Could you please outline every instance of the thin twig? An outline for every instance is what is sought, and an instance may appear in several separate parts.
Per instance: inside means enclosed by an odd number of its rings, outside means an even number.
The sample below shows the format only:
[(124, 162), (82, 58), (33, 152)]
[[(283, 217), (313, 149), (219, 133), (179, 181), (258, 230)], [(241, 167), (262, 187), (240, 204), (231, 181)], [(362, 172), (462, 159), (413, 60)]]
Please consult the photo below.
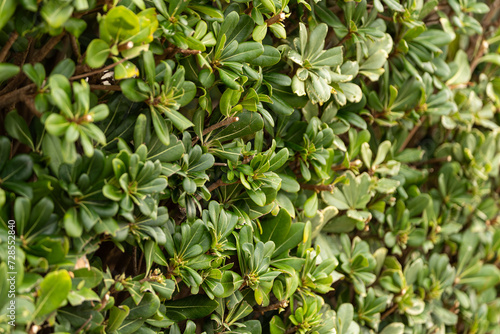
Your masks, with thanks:
[[(470, 68), (470, 73), (473, 73), (475, 69), (479, 63), (480, 59), (483, 55), (488, 49), (489, 46), (487, 42), (483, 40), (481, 43), (478, 51), (471, 63)], [(482, 40), (482, 36), (478, 37)]]
[(91, 84), (93, 85), (89, 85), (91, 90), (96, 90), (113, 91), (121, 91), (121, 87), (118, 85), (97, 85)]
[(26, 96), (24, 100), (23, 98), (25, 104), (30, 112), (34, 114), (36, 117), (40, 118), (42, 115), (36, 108), (34, 104), (34, 102), (31, 98)]
[[(240, 119), (237, 117), (230, 117), (226, 119), (209, 127), (203, 131), (202, 136), (204, 136), (209, 133), (221, 127), (227, 126), (233, 123), (238, 121)], [(197, 137), (196, 136), (192, 141), (192, 145), (194, 146), (199, 139), (198, 135)]]
[(323, 191), (327, 191), (332, 192), (334, 188), (334, 186), (332, 185), (318, 185), (304, 184), (300, 184), (300, 187), (303, 189), (314, 190), (317, 192)]
[(331, 167), (332, 170), (335, 171), (339, 171), (349, 169), (353, 167), (359, 167), (362, 165), (362, 161), (358, 159), (349, 163), (349, 166), (347, 167), (343, 165), (336, 165)]
[(124, 62), (128, 60), (128, 58), (124, 58), (114, 63), (99, 69), (89, 72), (79, 75), (74, 76), (68, 79), (72, 81), (92, 76), (96, 74), (98, 74), (111, 69)]
[(76, 334), (80, 333), (89, 323), (92, 319), (93, 317), (92, 313), (87, 320), (85, 322), (75, 333)]
[(73, 51), (77, 57), (77, 63), (80, 65), (83, 59), (76, 39), (74, 35), (70, 34), (70, 40)]
[(339, 46), (343, 45), (343, 43), (350, 39), (352, 36), (351, 32), (350, 31), (344, 36), (345, 37), (341, 39), (343, 40), (338, 41), (340, 42), (335, 45), (335, 46)]
[(377, 13), (377, 17), (389, 22), (392, 22), (393, 20), (393, 18), (383, 15), (379, 13)]
[(449, 154), (448, 156), (437, 158), (430, 159), (425, 161), (417, 161), (412, 163), (412, 165), (416, 166), (418, 165), (431, 164), (443, 162), (449, 162), (453, 159), (452, 158)]
[(286, 330), (285, 333), (286, 334), (291, 334), (296, 332), (300, 327), (297, 325), (292, 327), (291, 327)]
[(61, 34), (53, 37), (39, 50), (36, 51), (33, 55), (33, 59), (30, 59), (30, 63), (36, 63), (40, 62), (46, 58), (46, 57), (49, 53), (60, 41), (65, 35), (67, 33), (63, 32)]
[(288, 300), (285, 299), (274, 304), (269, 305), (266, 307), (258, 308), (254, 310), (254, 312), (258, 312), (263, 315), (266, 312), (279, 309), (282, 308), (284, 308), (288, 306)]
[(418, 124), (415, 125), (413, 129), (412, 129), (403, 143), (400, 148), (398, 152), (402, 152), (406, 147), (409, 143), (412, 138), (423, 123), (426, 119), (426, 116), (423, 116), (420, 120)]
[(397, 303), (392, 306), (392, 307), (382, 314), (380, 320), (384, 320), (385, 318), (391, 314), (398, 308), (398, 304)]
[(282, 21), (286, 19), (285, 13), (281, 12), (266, 20), (266, 22), (267, 26), (271, 26), (271, 25)]
[(16, 103), (25, 99), (27, 95), (29, 95), (34, 92), (31, 91), (36, 88), (36, 84), (31, 84), (10, 92), (1, 96), (0, 97), (0, 108), (2, 108)]
[(17, 31), (14, 31), (11, 35), (6, 43), (2, 48), (0, 51), (0, 63), (5, 61), (6, 58), (10, 49), (14, 43), (17, 39), (19, 35)]

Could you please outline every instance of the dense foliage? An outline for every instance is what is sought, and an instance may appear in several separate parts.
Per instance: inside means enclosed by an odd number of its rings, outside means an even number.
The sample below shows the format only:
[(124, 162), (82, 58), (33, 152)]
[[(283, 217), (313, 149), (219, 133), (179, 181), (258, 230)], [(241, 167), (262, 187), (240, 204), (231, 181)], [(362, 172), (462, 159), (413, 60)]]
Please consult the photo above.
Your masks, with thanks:
[[(500, 333), (500, 57), (499, 0), (373, 0), (232, 0), (209, 2), (205, 0), (0, 0), (0, 333), (231, 333), (314, 334), (381, 333)], [(16, 327), (9, 326), (7, 276), (16, 271)], [(16, 247), (8, 247), (9, 220), (15, 220)], [(7, 267), (8, 256), (15, 253), (15, 271)]]

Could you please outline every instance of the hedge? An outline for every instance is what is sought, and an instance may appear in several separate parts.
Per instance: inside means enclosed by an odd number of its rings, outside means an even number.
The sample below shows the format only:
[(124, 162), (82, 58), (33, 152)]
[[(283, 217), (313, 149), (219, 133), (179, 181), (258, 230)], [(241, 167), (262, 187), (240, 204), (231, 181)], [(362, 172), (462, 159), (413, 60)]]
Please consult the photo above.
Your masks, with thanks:
[(198, 334), (203, 333), (348, 334), (500, 333), (500, 2), (496, 0), (355, 0), (215, 0), (0, 0), (0, 333)]

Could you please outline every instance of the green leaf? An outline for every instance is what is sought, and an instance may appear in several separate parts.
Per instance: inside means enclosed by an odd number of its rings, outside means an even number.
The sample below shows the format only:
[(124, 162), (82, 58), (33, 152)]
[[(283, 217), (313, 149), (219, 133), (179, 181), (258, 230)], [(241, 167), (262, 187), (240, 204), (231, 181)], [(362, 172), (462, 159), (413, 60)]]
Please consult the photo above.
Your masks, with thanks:
[(258, 113), (245, 111), (237, 115), (239, 120), (231, 124), (215, 135), (211, 140), (218, 140), (220, 143), (230, 141), (236, 138), (239, 138), (253, 134), (263, 128), (264, 124), (262, 117)]
[(192, 320), (202, 318), (210, 314), (217, 308), (219, 304), (216, 300), (212, 300), (205, 295), (193, 295), (185, 298), (165, 303), (166, 311), (165, 313), (169, 319), (171, 319), (177, 322), (183, 321), (188, 319)]
[(149, 97), (145, 93), (138, 91), (138, 84), (139, 80), (137, 79), (126, 79), (120, 82), (120, 87), (125, 97), (131, 101), (136, 102), (141, 102), (147, 99)]
[[(121, 80), (135, 77), (139, 75), (139, 73), (138, 69), (135, 64), (129, 61), (125, 61), (115, 66), (114, 71), (114, 76), (115, 80)], [(116, 63), (117, 59), (113, 58)]]
[(64, 25), (64, 27), (66, 30), (77, 38), (79, 38), (82, 33), (84, 32), (87, 27), (87, 22), (82, 19), (78, 19), (72, 17), (68, 19)]
[(20, 67), (13, 64), (5, 63), (0, 63), (0, 83), (13, 77), (19, 73), (20, 71)]
[(83, 231), (83, 227), (81, 223), (78, 218), (78, 214), (77, 213), (76, 208), (70, 208), (65, 214), (63, 219), (64, 227), (66, 231), (67, 234), (71, 237), (77, 238), (80, 237)]
[(315, 193), (310, 197), (308, 198), (304, 204), (304, 213), (306, 216), (307, 217), (313, 217), (317, 214), (318, 206), (318, 202), (317, 193)]
[(50, 27), (54, 28), (58, 28), (62, 27), (71, 16), (73, 12), (74, 7), (70, 5), (66, 5), (55, 0), (44, 2), (44, 5), (41, 10), (40, 14), (49, 25)]
[(74, 73), (76, 68), (75, 65), (74, 61), (68, 58), (67, 58), (58, 63), (54, 68), (51, 73), (51, 75), (58, 74), (65, 76), (66, 78), (70, 78)]
[(255, 190), (247, 189), (246, 191), (252, 201), (256, 204), (261, 207), (265, 205), (266, 203), (266, 194), (261, 190)]
[(10, 181), (8, 182), (19, 181), (24, 181), (31, 177), (33, 169), (33, 161), (30, 156), (23, 154), (18, 154), (13, 158), (7, 161), (3, 168), (0, 172), (0, 178), (3, 182)]
[(221, 59), (221, 61), (242, 62), (248, 62), (254, 60), (258, 57), (264, 53), (264, 48), (261, 43), (255, 42), (246, 42), (238, 45), (236, 51), (230, 55), (226, 57)]
[(404, 12), (404, 7), (399, 3), (395, 0), (382, 0), (388, 7), (394, 11), (403, 12)]
[(269, 171), (274, 171), (278, 169), (286, 163), (288, 159), (289, 155), (288, 148), (283, 148), (285, 149), (282, 149), (276, 154), (271, 158), (270, 163)]
[(349, 333), (349, 328), (352, 322), (354, 313), (354, 309), (352, 304), (345, 303), (341, 305), (340, 305), (339, 309), (338, 309), (336, 318), (335, 319), (336, 323), (337, 331), (338, 334), (345, 334)]
[(110, 311), (110, 314), (107, 326), (106, 327), (107, 332), (112, 332), (118, 329), (128, 315), (130, 311), (129, 307), (125, 305), (121, 305), (119, 306), (113, 306)]
[(471, 76), (470, 66), (468, 60), (467, 54), (463, 50), (458, 50), (456, 54), (454, 62), (456, 67), (456, 72), (451, 78), (446, 81), (446, 85), (450, 86), (451, 85), (463, 84), (468, 82), (470, 80)]
[(97, 68), (103, 66), (108, 58), (111, 52), (109, 45), (104, 41), (100, 39), (93, 39), (90, 43), (87, 49), (86, 58), (86, 63), (92, 68)]
[(104, 24), (109, 35), (120, 38), (133, 36), (139, 32), (141, 25), (138, 16), (132, 11), (124, 6), (116, 6), (109, 11), (104, 20)]
[(31, 134), (25, 120), (18, 114), (16, 110), (12, 110), (14, 111), (9, 112), (5, 118), (5, 128), (8, 134), (22, 143), (28, 146), (33, 150), (35, 149), (34, 146)]
[(151, 108), (151, 115), (152, 121), (154, 128), (159, 140), (166, 146), (170, 146), (170, 140), (168, 126), (165, 120), (158, 112), (155, 108)]
[(160, 301), (156, 294), (150, 293), (148, 292), (143, 295), (141, 300), (139, 304), (136, 304), (132, 297), (127, 298), (122, 304), (124, 306), (128, 306), (129, 310), (130, 310), (127, 319), (146, 319), (150, 317), (156, 313), (160, 306)]
[(249, 60), (249, 63), (256, 66), (267, 67), (272, 66), (276, 64), (280, 61), (281, 57), (280, 53), (277, 49), (273, 47), (268, 45), (264, 45), (264, 49), (263, 53), (256, 58), (254, 59)]
[(380, 334), (403, 334), (404, 332), (405, 327), (403, 323), (396, 322), (388, 325), (381, 330)]
[(32, 318), (41, 317), (50, 313), (57, 309), (66, 299), (71, 289), (71, 278), (69, 274), (66, 270), (59, 270), (48, 273), (47, 275), (40, 284), (40, 288), (38, 292), (38, 297), (35, 304), (36, 307)]
[[(4, 29), (3, 28), (11, 18), (15, 11), (17, 5), (17, 1), (15, 0), (0, 0), (0, 30)], [(0, 81), (2, 81), (1, 78)]]
[(283, 334), (285, 333), (287, 328), (286, 327), (283, 322), (283, 321), (278, 315), (274, 315), (269, 324), (270, 326), (270, 333), (273, 334)]
[(197, 11), (207, 15), (215, 19), (223, 19), (223, 15), (222, 14), (218, 9), (211, 7), (207, 6), (195, 5), (190, 4), (192, 5), (189, 5), (189, 8), (195, 11)]
[(273, 241), (277, 247), (278, 246), (285, 242), (291, 227), (291, 218), (289, 214), (284, 210), (280, 210), (277, 216), (261, 221), (262, 230), (262, 234), (260, 235), (260, 239), (262, 242)]

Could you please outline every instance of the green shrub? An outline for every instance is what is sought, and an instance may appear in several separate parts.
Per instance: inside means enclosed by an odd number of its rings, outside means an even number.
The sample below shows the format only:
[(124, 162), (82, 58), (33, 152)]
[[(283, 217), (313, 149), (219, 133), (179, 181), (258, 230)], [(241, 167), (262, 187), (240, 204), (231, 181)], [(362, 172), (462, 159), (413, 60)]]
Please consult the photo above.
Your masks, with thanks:
[[(73, 0), (0, 0), (0, 333), (235, 333), (310, 334), (383, 333), (500, 333), (500, 130), (500, 4), (498, 0), (428, 1), (241, 0), (208, 2), (204, 0)], [(9, 308), (14, 301), (16, 328)]]

